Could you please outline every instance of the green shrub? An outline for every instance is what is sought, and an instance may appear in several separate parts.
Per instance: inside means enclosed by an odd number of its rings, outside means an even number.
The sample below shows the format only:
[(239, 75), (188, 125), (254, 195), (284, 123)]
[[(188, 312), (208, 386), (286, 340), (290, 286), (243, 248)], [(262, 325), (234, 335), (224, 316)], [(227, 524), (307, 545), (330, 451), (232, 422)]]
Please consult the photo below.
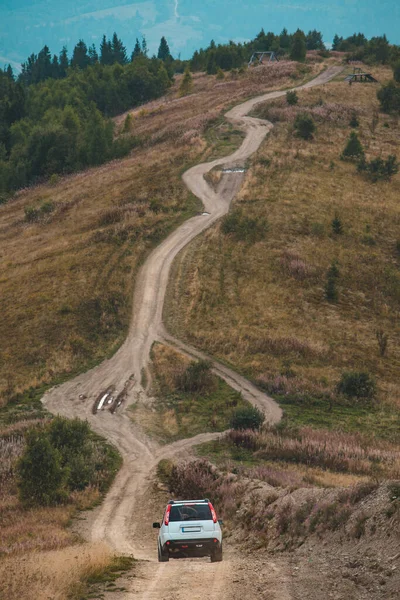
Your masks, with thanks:
[(337, 281), (340, 275), (337, 263), (333, 262), (327, 273), (327, 279), (325, 287), (325, 295), (327, 300), (331, 302), (337, 302), (338, 298)]
[(183, 97), (191, 93), (192, 93), (193, 87), (193, 78), (188, 65), (184, 73), (179, 89), (179, 97)]
[(385, 160), (379, 157), (368, 162), (363, 156), (357, 166), (358, 172), (366, 175), (374, 183), (380, 180), (386, 180), (390, 181), (393, 175), (397, 174), (399, 170), (399, 164), (395, 155), (389, 155), (387, 159)]
[(25, 220), (29, 223), (37, 222), (38, 221), (40, 217), (40, 210), (30, 206), (24, 208), (25, 216)]
[(349, 122), (350, 127), (355, 128), (359, 127), (359, 120), (356, 112), (353, 112), (353, 113)]
[(66, 462), (68, 466), (68, 481), (67, 479), (68, 486), (71, 491), (82, 490), (95, 481), (95, 465), (90, 454), (84, 446), (81, 452), (78, 452), (71, 454)]
[(376, 384), (374, 379), (366, 372), (344, 372), (337, 386), (337, 392), (350, 398), (354, 398), (368, 400), (372, 399), (376, 393)]
[(211, 369), (211, 364), (209, 361), (201, 360), (200, 361), (191, 363), (187, 368), (183, 374), (178, 380), (177, 385), (178, 389), (185, 392), (208, 392), (213, 389), (214, 385)]
[(84, 489), (90, 485), (97, 487), (101, 491), (106, 491), (120, 465), (120, 457), (116, 450), (102, 439), (96, 437), (90, 430), (88, 423), (77, 419), (71, 420), (61, 417), (57, 417), (45, 427), (32, 429), (27, 435), (27, 444), (23, 455), (18, 465), (18, 483), (20, 498), (24, 503), (32, 505), (48, 505), (57, 503), (66, 499), (71, 491)]
[(340, 218), (338, 214), (336, 213), (334, 218), (331, 223), (332, 230), (335, 234), (339, 235), (343, 233), (343, 226)]
[(49, 184), (52, 186), (54, 186), (58, 184), (60, 180), (60, 176), (57, 174), (55, 173), (51, 175), (49, 179)]
[(51, 201), (44, 201), (40, 207), (36, 208), (29, 206), (24, 208), (25, 216), (25, 220), (30, 223), (32, 223), (40, 221), (42, 217), (51, 213), (54, 211), (55, 207), (54, 203)]
[(216, 75), (216, 79), (219, 80), (223, 80), (225, 77), (223, 70), (220, 68), (218, 68)]
[(88, 440), (90, 435), (90, 431), (89, 424), (85, 421), (76, 418), (71, 420), (58, 416), (53, 419), (49, 427), (49, 438), (51, 443), (61, 454), (64, 463), (68, 462), (68, 457), (73, 453), (80, 452)]
[(49, 214), (54, 211), (55, 207), (54, 203), (51, 201), (47, 201), (43, 203), (40, 208), (40, 213), (44, 215), (47, 214)]
[(349, 138), (345, 147), (342, 154), (342, 158), (347, 159), (354, 159), (359, 158), (364, 156), (364, 150), (356, 132), (352, 131), (350, 134)]
[(123, 132), (125, 133), (129, 133), (132, 129), (133, 122), (131, 114), (128, 114), (125, 119), (123, 128)]
[(68, 472), (62, 465), (62, 461), (60, 453), (52, 445), (46, 433), (43, 429), (34, 429), (27, 431), (26, 438), (26, 447), (24, 452), (17, 465), (17, 470), (19, 497), (24, 504), (31, 505), (40, 505), (45, 506), (57, 503), (62, 498)]
[(314, 134), (316, 130), (316, 126), (310, 114), (304, 113), (297, 115), (294, 124), (294, 129), (297, 135), (303, 139), (308, 140), (312, 139)]
[(255, 243), (264, 239), (268, 230), (268, 222), (264, 219), (256, 219), (246, 216), (240, 210), (235, 210), (224, 217), (222, 221), (221, 228), (222, 233), (226, 235), (232, 235), (236, 240), (251, 243)]
[(231, 419), (230, 426), (235, 430), (244, 430), (246, 429), (259, 430), (262, 426), (265, 420), (265, 414), (255, 407), (247, 407), (236, 410)]
[(288, 91), (286, 94), (286, 101), (288, 105), (293, 106), (297, 104), (298, 102), (298, 96), (295, 90), (291, 91)]
[(400, 86), (393, 80), (388, 83), (381, 88), (377, 93), (377, 97), (380, 103), (382, 111), (388, 113), (400, 113)]

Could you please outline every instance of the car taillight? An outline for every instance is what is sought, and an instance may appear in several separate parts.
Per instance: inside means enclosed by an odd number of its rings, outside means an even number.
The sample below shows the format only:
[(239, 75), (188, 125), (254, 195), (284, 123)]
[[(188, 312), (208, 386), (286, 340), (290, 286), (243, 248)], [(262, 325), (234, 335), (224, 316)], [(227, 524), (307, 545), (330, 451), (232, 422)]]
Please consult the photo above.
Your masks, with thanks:
[(211, 502), (208, 503), (212, 516), (213, 522), (216, 523), (217, 523), (217, 517), (216, 512), (214, 508), (211, 503)]
[(169, 522), (171, 507), (171, 505), (169, 504), (166, 509), (164, 522), (167, 527), (169, 523)]

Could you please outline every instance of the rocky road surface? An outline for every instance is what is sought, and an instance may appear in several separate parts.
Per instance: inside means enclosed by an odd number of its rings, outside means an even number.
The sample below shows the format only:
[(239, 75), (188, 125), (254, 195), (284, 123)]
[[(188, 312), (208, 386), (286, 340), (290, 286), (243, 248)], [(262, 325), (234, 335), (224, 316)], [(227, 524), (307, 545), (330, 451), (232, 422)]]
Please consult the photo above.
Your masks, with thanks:
[[(148, 402), (146, 391), (141, 385), (142, 373), (146, 370), (152, 343), (157, 340), (173, 344), (189, 355), (198, 357), (204, 355), (168, 335), (163, 326), (162, 317), (164, 299), (171, 265), (178, 252), (192, 240), (228, 212), (231, 202), (242, 184), (243, 174), (238, 172), (225, 173), (216, 192), (207, 183), (203, 175), (215, 167), (244, 167), (246, 160), (257, 150), (272, 127), (271, 123), (246, 116), (256, 104), (283, 96), (285, 91), (265, 94), (235, 107), (226, 114), (226, 118), (245, 132), (246, 136), (240, 148), (230, 156), (194, 166), (184, 174), (183, 179), (188, 188), (203, 201), (205, 214), (194, 217), (185, 222), (152, 252), (140, 270), (135, 288), (132, 320), (126, 341), (114, 356), (87, 372), (45, 394), (42, 402), (51, 413), (87, 419), (93, 429), (116, 445), (123, 457), (123, 465), (103, 503), (81, 526), (88, 540), (105, 541), (117, 552), (132, 554), (141, 561), (136, 570), (137, 576), (127, 579), (126, 591), (112, 593), (113, 599), (174, 600), (186, 598), (208, 600), (247, 597), (285, 600), (292, 597), (288, 591), (285, 568), (266, 559), (261, 567), (256, 560), (248, 560), (229, 547), (222, 563), (212, 564), (204, 559), (157, 563), (156, 536), (151, 529), (151, 522), (161, 517), (160, 507), (153, 502), (150, 477), (158, 460), (167, 457), (183, 457), (192, 446), (213, 439), (216, 434), (205, 434), (161, 448), (133, 423), (126, 410), (128, 404)], [(264, 410), (270, 423), (278, 422), (282, 412), (275, 402), (229, 368), (212, 360), (214, 371), (253, 403)], [(110, 388), (114, 398), (123, 392), (124, 400), (113, 414), (108, 408), (108, 396), (103, 410), (94, 410), (96, 399), (101, 399)], [(297, 90), (324, 84), (337, 75), (340, 67), (332, 67)]]

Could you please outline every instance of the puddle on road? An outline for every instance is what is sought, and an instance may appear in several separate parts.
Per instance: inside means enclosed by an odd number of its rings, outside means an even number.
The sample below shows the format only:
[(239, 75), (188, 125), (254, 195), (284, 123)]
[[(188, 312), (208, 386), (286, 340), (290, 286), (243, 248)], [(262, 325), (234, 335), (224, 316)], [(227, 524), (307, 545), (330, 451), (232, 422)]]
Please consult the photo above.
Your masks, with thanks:
[(226, 169), (223, 169), (222, 172), (225, 173), (245, 173), (246, 171), (246, 169), (242, 168), (230, 168)]

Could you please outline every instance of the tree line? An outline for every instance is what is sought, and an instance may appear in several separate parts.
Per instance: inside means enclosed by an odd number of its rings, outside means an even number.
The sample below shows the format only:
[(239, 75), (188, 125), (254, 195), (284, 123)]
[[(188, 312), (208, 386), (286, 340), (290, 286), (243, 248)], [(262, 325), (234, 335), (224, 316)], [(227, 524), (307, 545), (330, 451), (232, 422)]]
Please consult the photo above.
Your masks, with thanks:
[(326, 51), (321, 31), (313, 30), (306, 33), (299, 29), (291, 35), (285, 27), (278, 36), (272, 32), (265, 33), (263, 28), (254, 39), (244, 44), (231, 41), (227, 44), (217, 44), (212, 40), (208, 48), (195, 51), (190, 62), (192, 72), (205, 71), (210, 74), (216, 73), (218, 69), (227, 70), (242, 67), (244, 63), (248, 63), (253, 53), (263, 51), (273, 51), (279, 56), (287, 55), (294, 60), (305, 60), (307, 50), (315, 50)]
[[(37, 54), (31, 54), (23, 64), (21, 74), (16, 79), (10, 65), (0, 73), (0, 201), (7, 193), (55, 174), (69, 173), (125, 155), (135, 142), (135, 137), (127, 136), (114, 140), (111, 117), (164, 94), (172, 82), (174, 73), (189, 70), (217, 74), (224, 70), (238, 69), (248, 62), (254, 51), (271, 51), (294, 60), (304, 61), (308, 50), (316, 50), (325, 54), (326, 48), (321, 32), (311, 29), (307, 34), (299, 29), (291, 35), (285, 27), (279, 35), (261, 30), (254, 39), (246, 43), (217, 44), (212, 40), (208, 48), (195, 51), (189, 62), (173, 58), (166, 37), (161, 38), (157, 54), (149, 59), (146, 38), (136, 39), (133, 51), (129, 57), (125, 45), (115, 32), (109, 40), (104, 34), (98, 52), (94, 44), (88, 47), (82, 39), (77, 42), (70, 58), (64, 46), (59, 55), (52, 55), (47, 45)], [(333, 49), (347, 52), (350, 58), (384, 64), (399, 65), (400, 48), (390, 44), (385, 36), (368, 39), (361, 32), (345, 39), (336, 35), (333, 42)], [(400, 103), (398, 66), (393, 81), (382, 93), (381, 103), (385, 109), (398, 112)], [(191, 80), (188, 72), (186, 87), (182, 94), (191, 92)]]
[[(27, 86), (38, 83), (47, 79), (62, 79), (66, 77), (69, 69), (78, 69), (83, 70), (94, 65), (110, 66), (116, 64), (123, 66), (140, 58), (148, 58), (148, 50), (146, 38), (142, 37), (141, 41), (137, 38), (132, 54), (129, 58), (126, 47), (115, 32), (110, 40), (104, 34), (98, 52), (95, 43), (88, 47), (81, 38), (75, 46), (70, 59), (65, 45), (59, 54), (51, 54), (49, 47), (45, 45), (38, 54), (32, 53), (22, 65), (18, 81)], [(170, 68), (174, 60), (171, 54), (166, 38), (162, 36), (157, 54), (154, 58), (162, 59)], [(10, 65), (6, 68), (9, 74), (13, 75)]]
[(395, 45), (391, 45), (385, 35), (372, 37), (369, 41), (363, 33), (355, 33), (347, 38), (340, 37), (337, 33), (334, 37), (332, 46), (332, 50), (344, 52), (348, 53), (350, 60), (362, 61), (368, 64), (378, 63), (381, 64), (392, 64), (400, 59), (400, 47)]
[[(55, 174), (66, 174), (122, 156), (128, 152), (136, 142), (134, 136), (126, 136), (118, 139), (114, 138), (111, 117), (164, 94), (171, 85), (172, 75), (165, 62), (155, 57), (149, 58), (143, 53), (133, 61), (123, 64), (118, 61), (105, 65), (99, 61), (84, 67), (68, 67), (63, 78), (46, 77), (37, 83), (27, 83), (24, 73), (15, 81), (11, 70), (0, 71), (0, 199), (5, 198), (7, 193)], [(44, 78), (41, 61), (35, 68), (39, 68)]]

